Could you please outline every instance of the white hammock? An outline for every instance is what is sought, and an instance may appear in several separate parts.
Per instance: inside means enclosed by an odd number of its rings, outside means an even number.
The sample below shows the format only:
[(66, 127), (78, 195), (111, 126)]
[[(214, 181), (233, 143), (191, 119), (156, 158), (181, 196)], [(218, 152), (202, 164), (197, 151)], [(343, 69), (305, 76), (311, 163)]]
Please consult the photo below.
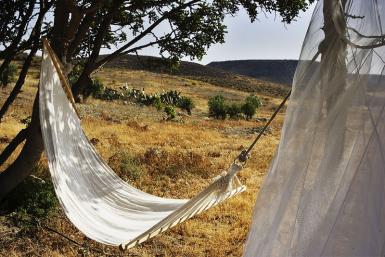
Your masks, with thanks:
[(210, 185), (198, 195), (190, 200), (181, 200), (161, 198), (143, 192), (133, 187), (122, 180), (108, 167), (89, 142), (82, 129), (71, 97), (57, 59), (45, 40), (40, 79), (40, 118), (42, 133), (50, 171), (57, 196), (67, 216), (74, 225), (89, 238), (104, 244), (120, 246), (126, 249), (134, 246), (207, 209), (245, 190), (245, 186), (238, 184), (236, 188), (232, 188), (233, 178), (242, 167), (234, 163), (227, 174), (221, 177)]
[(331, 256), (335, 257), (370, 256), (385, 256), (385, 65), (385, 0), (320, 0), (317, 4), (307, 34), (293, 84), (293, 90), (289, 105), (278, 151), (265, 181), (259, 193), (255, 208), (252, 227), (249, 234), (244, 255), (250, 257), (302, 256), (308, 257)]

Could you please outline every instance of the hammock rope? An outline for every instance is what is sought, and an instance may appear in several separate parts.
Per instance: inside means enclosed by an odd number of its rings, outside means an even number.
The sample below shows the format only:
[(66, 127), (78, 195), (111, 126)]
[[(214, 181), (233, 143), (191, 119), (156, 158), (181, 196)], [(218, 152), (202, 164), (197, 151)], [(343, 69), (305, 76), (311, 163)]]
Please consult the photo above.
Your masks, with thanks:
[(237, 161), (238, 159), (241, 163), (245, 163), (247, 160), (250, 153), (253, 149), (259, 140), (265, 132), (277, 115), (282, 109), (285, 105), (291, 94), (291, 88), (289, 91), (278, 107), (276, 109), (262, 129), (257, 135), (255, 139), (246, 150), (244, 150), (240, 153), (236, 159)]

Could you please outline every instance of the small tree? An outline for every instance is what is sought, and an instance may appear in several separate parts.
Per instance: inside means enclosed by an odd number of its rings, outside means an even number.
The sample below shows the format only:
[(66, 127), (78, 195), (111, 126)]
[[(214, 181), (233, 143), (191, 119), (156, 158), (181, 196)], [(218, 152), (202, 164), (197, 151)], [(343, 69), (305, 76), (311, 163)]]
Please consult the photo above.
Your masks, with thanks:
[(261, 100), (256, 96), (254, 95), (250, 95), (245, 99), (245, 103), (242, 106), (242, 111), (244, 114), (247, 120), (251, 119), (255, 114), (257, 109), (262, 106)]
[(255, 95), (251, 95), (246, 98), (245, 102), (250, 103), (256, 107), (256, 108), (260, 108), (262, 105), (262, 103), (259, 97)]
[(225, 119), (226, 117), (226, 109), (225, 100), (223, 96), (221, 95), (217, 95), (217, 96), (210, 98), (208, 102), (209, 110), (209, 116), (213, 117), (217, 119)]
[(191, 112), (192, 110), (195, 106), (192, 99), (188, 97), (183, 96), (178, 102), (177, 106), (183, 110), (187, 111), (188, 114), (191, 115)]

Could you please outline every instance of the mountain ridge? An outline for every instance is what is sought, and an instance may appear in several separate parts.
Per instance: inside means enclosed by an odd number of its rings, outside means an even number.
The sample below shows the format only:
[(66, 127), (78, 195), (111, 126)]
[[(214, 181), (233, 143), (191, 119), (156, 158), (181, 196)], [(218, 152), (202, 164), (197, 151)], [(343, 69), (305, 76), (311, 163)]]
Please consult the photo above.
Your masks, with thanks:
[(278, 59), (259, 59), (249, 59), (245, 60), (239, 60), (217, 61), (211, 62), (205, 66), (225, 70), (234, 73), (255, 78), (266, 81), (288, 85), (291, 85), (298, 62), (297, 60), (283, 59), (282, 60)]

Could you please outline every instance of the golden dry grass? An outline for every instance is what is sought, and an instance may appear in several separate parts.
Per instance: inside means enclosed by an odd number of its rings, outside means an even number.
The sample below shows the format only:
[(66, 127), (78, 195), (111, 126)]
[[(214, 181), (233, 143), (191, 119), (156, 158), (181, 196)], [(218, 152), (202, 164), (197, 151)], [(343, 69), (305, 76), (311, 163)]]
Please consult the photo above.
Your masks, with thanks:
[[(180, 91), (185, 95), (192, 97), (197, 106), (191, 117), (183, 117), (177, 122), (164, 122), (161, 114), (151, 107), (141, 107), (134, 104), (124, 104), (120, 101), (110, 102), (90, 99), (85, 103), (79, 105), (83, 127), (89, 139), (95, 139), (95, 145), (102, 157), (113, 165), (117, 154), (124, 151), (141, 161), (145, 171), (137, 178), (128, 182), (147, 192), (161, 196), (184, 198), (191, 197), (210, 183), (211, 179), (228, 167), (235, 156), (254, 139), (254, 135), (244, 133), (244, 129), (264, 125), (253, 121), (235, 120), (219, 121), (207, 119), (207, 101), (209, 97), (220, 93), (230, 100), (237, 101), (246, 97), (248, 93), (216, 86), (190, 79), (141, 71), (131, 71), (115, 69), (105, 69), (96, 74), (109, 87), (119, 87), (127, 83), (130, 87), (143, 88), (149, 92), (156, 92), (172, 89)], [(283, 115), (279, 115), (272, 125), (272, 132), (261, 139), (245, 169), (240, 174), (240, 179), (248, 187), (248, 191), (202, 214), (139, 246), (124, 253), (113, 247), (106, 247), (86, 239), (64, 216), (63, 212), (59, 209), (46, 225), (59, 231), (80, 242), (102, 249), (113, 256), (241, 256), (244, 244), (251, 220), (251, 215), (257, 193), (275, 151), (283, 121)], [(14, 229), (6, 216), (0, 217), (0, 234), (7, 230), (8, 234), (0, 239), (0, 256), (105, 256), (96, 252), (84, 250), (55, 234), (39, 228), (18, 232), (8, 231)], [(24, 125), (19, 121), (30, 114), (30, 109), (37, 85), (38, 71), (33, 69), (20, 96), (0, 126), (0, 136), (11, 139)], [(257, 117), (268, 117), (281, 100), (267, 95), (261, 95), (264, 105)], [(47, 177), (47, 171), (44, 158), (40, 164), (45, 172), (37, 175)], [(9, 91), (6, 89), (1, 92), (1, 104)], [(4, 170), (17, 155), (15, 154), (0, 170)], [(162, 159), (150, 154), (156, 148)], [(0, 151), (6, 146), (6, 142), (1, 140)]]

